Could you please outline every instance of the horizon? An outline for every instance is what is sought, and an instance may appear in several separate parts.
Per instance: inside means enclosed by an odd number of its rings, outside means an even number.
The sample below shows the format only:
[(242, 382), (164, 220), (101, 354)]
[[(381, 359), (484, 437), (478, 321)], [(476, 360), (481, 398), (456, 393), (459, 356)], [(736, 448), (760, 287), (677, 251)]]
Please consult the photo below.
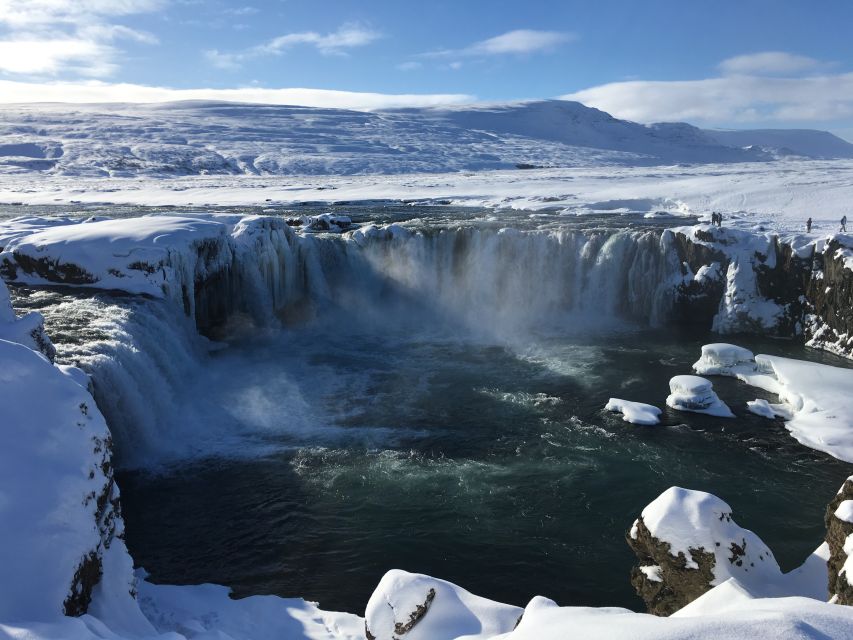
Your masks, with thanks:
[(580, 9), (536, 0), (520, 8), (508, 3), (471, 2), (459, 7), (439, 3), (420, 8), (416, 25), (407, 9), (385, 0), (352, 6), (343, 0), (330, 1), (320, 13), (304, 0), (243, 2), (184, 0), (125, 0), (119, 4), (94, 0), (0, 0), (0, 102), (141, 103), (179, 101), (189, 95), (206, 100), (372, 110), (385, 108), (495, 104), (567, 98), (633, 122), (684, 122), (711, 129), (818, 129), (853, 142), (853, 53), (838, 25), (853, 20), (853, 6), (838, 0), (824, 4), (820, 12), (800, 1), (779, 7), (762, 0), (720, 3), (710, 10), (663, 0), (642, 5), (620, 0)]

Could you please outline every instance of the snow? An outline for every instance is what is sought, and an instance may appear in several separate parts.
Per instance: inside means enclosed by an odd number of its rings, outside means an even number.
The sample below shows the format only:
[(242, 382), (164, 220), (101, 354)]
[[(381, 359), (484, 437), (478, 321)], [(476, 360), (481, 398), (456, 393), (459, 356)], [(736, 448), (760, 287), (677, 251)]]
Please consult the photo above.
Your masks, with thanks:
[(655, 165), (682, 162), (735, 162), (768, 160), (773, 157), (765, 152), (723, 145), (700, 130), (685, 124), (647, 126), (613, 118), (606, 113), (572, 102), (553, 100), (549, 101), (446, 108), (415, 108), (368, 112), (276, 105), (259, 105), (200, 101), (145, 105), (112, 104), (92, 105), (0, 105), (0, 173), (50, 172), (55, 174), (109, 176), (202, 174), (207, 173), (264, 175), (289, 174), (386, 174), (494, 169), (524, 166)]
[(592, 640), (710, 640), (749, 638), (755, 640), (777, 640), (781, 638), (795, 638), (804, 640), (853, 637), (853, 611), (849, 608), (800, 597), (781, 598), (749, 598), (720, 609), (693, 616), (663, 618), (616, 608), (607, 608), (539, 606), (527, 608), (517, 629), (511, 634), (500, 636), (500, 640), (565, 640), (569, 629), (572, 636)]
[[(644, 524), (651, 534), (659, 540), (670, 544), (670, 555), (684, 554), (687, 568), (699, 569), (691, 550), (702, 550), (715, 556), (713, 585), (717, 585), (732, 577), (751, 583), (779, 580), (782, 574), (771, 551), (754, 533), (738, 526), (731, 518), (732, 511), (728, 504), (712, 494), (672, 486), (642, 510), (641, 517)], [(733, 553), (733, 543), (742, 548), (743, 553)]]
[[(180, 268), (178, 256), (205, 242), (221, 242), (228, 231), (227, 225), (211, 220), (171, 216), (144, 216), (130, 219), (110, 219), (49, 226), (28, 234), (22, 232), (6, 243), (0, 259), (14, 262), (19, 254), (34, 260), (46, 259), (52, 266), (52, 271), (61, 273), (63, 268), (72, 265), (85, 271), (82, 278), (89, 281), (75, 283), (81, 286), (92, 286), (103, 289), (113, 289), (159, 297), (164, 297), (164, 284), (178, 280), (173, 273)], [(30, 284), (46, 284), (46, 280), (37, 273), (27, 273), (21, 268), (18, 272), (18, 281)], [(2, 225), (16, 231), (20, 228), (16, 219)], [(33, 227), (31, 220), (25, 220), (25, 225), (28, 229)]]
[(714, 343), (701, 346), (701, 358), (693, 367), (696, 372), (705, 375), (730, 375), (734, 368), (744, 365), (754, 365), (754, 354), (747, 349), (727, 343)]
[(853, 500), (845, 500), (839, 504), (834, 513), (835, 517), (839, 518), (839, 519), (849, 523), (853, 523)]
[(677, 410), (699, 413), (720, 417), (733, 418), (734, 415), (725, 403), (714, 393), (712, 383), (706, 379), (698, 376), (686, 375), (674, 376), (670, 381), (670, 394), (665, 401), (667, 405)]
[(615, 398), (610, 398), (604, 410), (621, 413), (624, 421), (634, 424), (647, 425), (652, 425), (659, 424), (661, 411), (660, 409), (652, 405)]
[(0, 339), (0, 406), (3, 416), (3, 428), (0, 432), (0, 513), (0, 564), (3, 568), (3, 596), (0, 600), (0, 620), (49, 620), (59, 615), (78, 565), (85, 556), (102, 548), (96, 513), (96, 500), (87, 496), (100, 496), (109, 481), (100, 465), (104, 444), (110, 436), (107, 427), (90, 394), (49, 362), (44, 356), (25, 346)]
[[(405, 636), (406, 640), (449, 640), (463, 637), (467, 640), (486, 639), (513, 630), (522, 612), (521, 608), (498, 603), (474, 595), (454, 584), (424, 575), (392, 570), (385, 574), (368, 602), (365, 615), (366, 626), (377, 640), (392, 640), (399, 636)], [(428, 602), (426, 612), (420, 617), (411, 615)], [(400, 626), (405, 627), (413, 623), (408, 631), (401, 631)]]
[(645, 565), (639, 567), (640, 571), (645, 575), (648, 580), (656, 582), (662, 582), (661, 571), (661, 567), (658, 565)]
[(747, 409), (752, 413), (769, 419), (774, 419), (780, 415), (769, 402), (763, 399), (755, 399), (757, 400), (747, 401)]
[[(719, 367), (716, 353), (734, 345), (707, 345), (708, 351), (703, 347), (702, 356), (693, 369), (699, 373), (734, 376), (748, 384), (779, 395), (780, 405), (767, 404), (767, 410), (786, 419), (785, 426), (800, 443), (848, 462), (853, 462), (853, 370), (813, 362), (760, 354), (751, 362), (745, 358), (746, 350), (739, 352), (744, 359), (739, 363)], [(756, 401), (756, 410), (765, 411), (764, 403)]]

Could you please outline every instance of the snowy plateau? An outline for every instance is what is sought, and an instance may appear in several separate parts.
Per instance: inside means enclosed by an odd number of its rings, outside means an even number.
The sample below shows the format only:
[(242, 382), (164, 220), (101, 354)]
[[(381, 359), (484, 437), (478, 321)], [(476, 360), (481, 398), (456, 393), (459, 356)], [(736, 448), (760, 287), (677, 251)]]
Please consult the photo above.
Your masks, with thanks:
[[(853, 357), (853, 236), (839, 230), (839, 218), (853, 213), (853, 145), (827, 133), (810, 131), (713, 131), (678, 123), (639, 125), (569, 101), (369, 112), (204, 102), (151, 105), (0, 105), (0, 586), (0, 639), (463, 640), (803, 638), (853, 638), (853, 479), (837, 478), (841, 488), (827, 509), (825, 540), (797, 567), (786, 573), (759, 535), (738, 525), (725, 497), (673, 486), (633, 513), (614, 513), (639, 561), (629, 578), (650, 614), (614, 607), (561, 606), (544, 596), (513, 605), (488, 600), (446, 580), (389, 568), (360, 612), (338, 613), (298, 598), (257, 595), (236, 599), (224, 585), (155, 585), (127, 552), (110, 416), (120, 411), (146, 413), (150, 397), (118, 408), (95, 401), (98, 369), (60, 363), (42, 314), (13, 307), (16, 290), (102, 293), (160, 304), (176, 317), (200, 353), (227, 348), (202, 334), (237, 317), (280, 330), (281, 310), (299, 299), (323, 304), (340, 293), (381, 280), (494, 337), (562, 313), (623, 315), (649, 326), (688, 326), (734, 342), (746, 335), (806, 345), (837, 358), (830, 364), (757, 353), (728, 342), (705, 343), (692, 370), (674, 371), (658, 398), (609, 399), (606, 409), (658, 436), (685, 410), (733, 426), (750, 411), (781, 427), (790, 445), (841, 463), (853, 463), (853, 369), (840, 363)], [(474, 219), (360, 220), (345, 209), (365, 203), (428, 207), (435, 211), (477, 208)], [(149, 357), (121, 330), (111, 335), (104, 321), (90, 327), (103, 343), (124, 351), (115, 377), (137, 375), (128, 363)], [(738, 407), (725, 400), (729, 382), (767, 396)], [(708, 224), (711, 211), (724, 211), (723, 227)], [(303, 216), (304, 206), (335, 211)], [(595, 228), (565, 226), (595, 220)], [(171, 336), (156, 335), (168, 351)], [(530, 402), (552, 403), (544, 393)]]

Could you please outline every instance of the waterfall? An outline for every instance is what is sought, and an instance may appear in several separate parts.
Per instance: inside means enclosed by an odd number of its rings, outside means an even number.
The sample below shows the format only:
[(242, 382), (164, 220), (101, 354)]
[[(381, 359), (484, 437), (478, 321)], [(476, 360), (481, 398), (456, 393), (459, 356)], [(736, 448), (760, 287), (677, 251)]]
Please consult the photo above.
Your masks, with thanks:
[(455, 336), (473, 333), (488, 339), (521, 341), (534, 333), (598, 329), (614, 318), (653, 325), (665, 321), (673, 280), (680, 277), (679, 263), (666, 235), (647, 230), (518, 230), (463, 226), (444, 228), (365, 227), (345, 234), (298, 235), (276, 220), (255, 219), (251, 225), (236, 225), (227, 268), (200, 278), (189, 264), (182, 266), (193, 289), (192, 315), (174, 296), (159, 300), (101, 294), (40, 292), (44, 303), (35, 306), (45, 315), (47, 328), (58, 346), (58, 362), (78, 365), (93, 377), (96, 400), (112, 426), (118, 463), (125, 467), (148, 466), (151, 460), (225, 452), (241, 426), (209, 415), (188, 397), (205, 390), (191, 385), (208, 367), (212, 345), (199, 331), (238, 315), (247, 318), (240, 339), (253, 338), (261, 327), (267, 336), (290, 330), (280, 322), (289, 306), (309, 304), (317, 320), (334, 317), (334, 330), (359, 323), (378, 333), (392, 323), (417, 329), (441, 326)]

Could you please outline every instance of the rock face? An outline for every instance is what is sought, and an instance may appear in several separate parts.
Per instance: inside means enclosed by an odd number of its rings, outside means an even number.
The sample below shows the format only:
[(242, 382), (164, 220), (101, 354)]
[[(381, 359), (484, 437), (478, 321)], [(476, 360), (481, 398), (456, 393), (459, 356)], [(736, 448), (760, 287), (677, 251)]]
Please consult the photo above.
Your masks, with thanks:
[(826, 241), (808, 242), (796, 237), (784, 242), (775, 234), (750, 232), (704, 225), (664, 232), (677, 253), (682, 269), (682, 280), (674, 286), (671, 320), (680, 325), (713, 330), (721, 334), (750, 333), (804, 339), (809, 345), (853, 357), (853, 242), (849, 235), (837, 235)]
[(627, 542), (638, 558), (639, 564), (632, 569), (631, 582), (650, 613), (662, 616), (670, 615), (730, 577), (736, 577), (743, 583), (779, 578), (781, 572), (773, 554), (755, 534), (738, 526), (732, 518), (731, 509), (725, 502), (708, 493), (672, 487), (647, 506), (626, 535)]
[(846, 480), (837, 494), (830, 503), (825, 516), (826, 534), (826, 541), (829, 547), (830, 555), (827, 565), (829, 582), (828, 587), (831, 600), (839, 604), (853, 605), (853, 558), (848, 564), (848, 560), (853, 554), (853, 539), (849, 539), (853, 532), (853, 477)]
[(846, 256), (851, 250), (842, 246), (837, 239), (827, 243), (823, 253), (815, 256), (815, 271), (806, 288), (806, 297), (809, 302), (809, 312), (805, 324), (805, 333), (809, 345), (835, 352), (848, 357), (853, 357), (853, 271), (850, 258)]

